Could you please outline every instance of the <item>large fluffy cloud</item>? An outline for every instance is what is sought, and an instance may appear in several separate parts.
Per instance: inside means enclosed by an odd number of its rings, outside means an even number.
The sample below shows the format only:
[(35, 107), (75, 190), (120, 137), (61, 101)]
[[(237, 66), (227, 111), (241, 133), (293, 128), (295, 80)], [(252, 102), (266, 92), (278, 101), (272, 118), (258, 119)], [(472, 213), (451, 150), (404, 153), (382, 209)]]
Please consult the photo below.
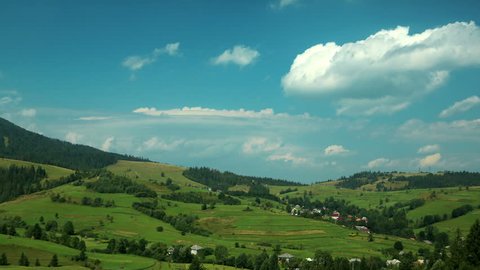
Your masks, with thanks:
[(243, 67), (252, 63), (261, 55), (258, 51), (243, 45), (235, 45), (232, 49), (228, 49), (218, 56), (212, 59), (213, 64), (217, 65), (224, 64), (235, 64)]
[(439, 117), (445, 118), (458, 113), (467, 111), (474, 107), (475, 106), (480, 105), (480, 98), (477, 96), (472, 96), (470, 97), (465, 99), (461, 101), (456, 102), (451, 106), (442, 111), (439, 115)]
[(389, 30), (382, 30), (370, 36), (364, 40), (339, 45), (333, 42), (315, 45), (296, 57), (289, 71), (282, 79), (282, 84), (286, 93), (294, 95), (317, 95), (334, 94), (340, 96), (337, 113), (342, 114), (358, 114), (391, 113), (406, 108), (414, 99), (427, 93), (443, 85), (448, 78), (450, 71), (462, 67), (480, 64), (480, 29), (472, 22), (458, 22), (435, 28), (429, 29), (417, 34), (410, 34), (408, 27), (399, 27)]

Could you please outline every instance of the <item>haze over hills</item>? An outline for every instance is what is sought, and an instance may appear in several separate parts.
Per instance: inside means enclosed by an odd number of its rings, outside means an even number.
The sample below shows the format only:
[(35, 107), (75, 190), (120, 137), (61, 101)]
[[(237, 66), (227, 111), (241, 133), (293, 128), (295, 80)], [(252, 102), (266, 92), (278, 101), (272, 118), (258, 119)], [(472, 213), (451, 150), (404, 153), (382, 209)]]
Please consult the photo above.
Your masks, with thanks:
[(29, 161), (54, 165), (67, 168), (84, 170), (89, 169), (101, 168), (114, 163), (119, 160), (131, 160), (138, 161), (145, 160), (136, 157), (105, 152), (89, 146), (81, 145), (77, 145), (56, 139), (52, 139), (36, 133), (24, 129), (0, 117), (0, 136), (1, 140), (0, 147), (0, 154), (2, 157)]
[[(25, 263), (23, 256), (42, 265), (52, 264), (54, 254), (58, 264), (75, 269), (92, 268), (115, 269), (173, 269), (199, 263), (210, 269), (215, 269), (214, 265), (261, 270), (262, 266), (313, 269), (350, 269), (349, 258), (360, 258), (359, 269), (380, 269), (387, 266), (387, 260), (399, 259), (400, 266), (409, 269), (421, 261), (428, 268), (441, 262), (449, 265), (477, 266), (476, 262), (462, 257), (462, 262), (451, 256), (439, 259), (439, 252), (445, 252), (445, 246), (461, 245), (463, 254), (476, 254), (476, 221), (480, 213), (480, 178), (478, 173), (448, 172), (437, 174), (363, 172), (340, 180), (306, 185), (277, 179), (243, 176), (207, 168), (186, 168), (141, 160), (47, 138), (20, 128), (4, 120), (1, 131), (5, 143), (1, 157), (31, 157), (35, 160), (23, 161), (5, 158), (0, 161), (0, 194), (5, 202), (0, 203), (0, 253), (10, 264)], [(33, 148), (17, 146), (28, 138), (50, 147), (46, 153), (58, 153), (68, 158), (65, 167), (76, 168), (75, 161), (87, 167), (76, 171), (35, 162), (40, 158), (48, 163), (62, 162), (45, 155), (36, 155)], [(276, 259), (281, 254), (292, 257), (288, 262)], [(324, 268), (314, 263), (323, 260), (328, 260)], [(458, 238), (457, 230), (467, 238)], [(10, 148), (10, 137), (15, 147)], [(85, 153), (77, 158), (76, 153)]]

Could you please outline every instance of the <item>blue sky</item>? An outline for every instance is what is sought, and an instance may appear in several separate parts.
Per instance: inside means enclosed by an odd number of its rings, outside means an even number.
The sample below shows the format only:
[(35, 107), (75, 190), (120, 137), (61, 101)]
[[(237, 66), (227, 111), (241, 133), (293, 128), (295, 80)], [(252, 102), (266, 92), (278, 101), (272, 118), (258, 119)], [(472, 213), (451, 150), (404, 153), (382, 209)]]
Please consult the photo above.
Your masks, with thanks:
[(152, 160), (187, 166), (207, 166), (244, 174), (277, 177), (306, 182), (326, 180), (364, 170), (400, 171), (477, 170), (480, 158), (480, 4), (476, 1), (385, 1), (351, 0), (187, 1), (16, 1), (0, 2), (0, 115), (22, 126), (48, 136), (113, 151), (146, 157)]

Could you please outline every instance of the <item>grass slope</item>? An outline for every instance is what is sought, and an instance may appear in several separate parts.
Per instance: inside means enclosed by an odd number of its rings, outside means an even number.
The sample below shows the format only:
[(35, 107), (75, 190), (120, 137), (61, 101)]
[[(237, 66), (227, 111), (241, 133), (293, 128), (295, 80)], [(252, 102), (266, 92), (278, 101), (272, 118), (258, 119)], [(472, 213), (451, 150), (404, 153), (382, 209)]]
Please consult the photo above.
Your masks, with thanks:
[[(12, 264), (12, 269), (23, 269), (23, 268), (16, 266), (20, 257), (21, 252), (24, 252), (30, 260), (30, 264), (33, 265), (36, 259), (38, 258), (42, 266), (47, 266), (51, 259), (53, 254), (57, 254), (59, 260), (59, 264), (63, 266), (69, 266), (64, 269), (87, 269), (71, 260), (71, 257), (79, 254), (78, 250), (72, 249), (64, 246), (49, 242), (18, 237), (12, 237), (4, 235), (0, 235), (0, 253), (5, 252), (10, 264)], [(105, 269), (142, 269), (153, 268), (157, 263), (155, 260), (138, 256), (102, 254), (87, 252), (87, 256), (92, 260), (99, 259), (102, 263), (102, 267)]]
[(24, 167), (30, 167), (32, 166), (37, 167), (39, 166), (46, 170), (48, 178), (46, 179), (53, 180), (58, 179), (62, 177), (67, 176), (75, 172), (72, 170), (56, 166), (44, 164), (36, 163), (25, 161), (16, 160), (3, 158), (0, 158), (0, 167), (8, 168), (9, 166), (14, 165)]
[(200, 189), (205, 189), (205, 186), (189, 179), (183, 176), (183, 172), (186, 168), (166, 164), (151, 162), (144, 162), (120, 160), (118, 162), (107, 167), (107, 169), (117, 175), (126, 176), (130, 178), (144, 183), (158, 192), (163, 193), (168, 192), (165, 186), (161, 186), (160, 183), (165, 183), (168, 178), (172, 179), (173, 183), (179, 185), (183, 191), (187, 191), (191, 190), (196, 191)]
[[(375, 242), (368, 242), (367, 236), (362, 234), (355, 236), (352, 230), (327, 222), (289, 216), (282, 210), (275, 209), (267, 210), (250, 206), (254, 211), (243, 211), (249, 202), (244, 200), (242, 205), (219, 205), (213, 210), (202, 211), (199, 204), (190, 204), (160, 200), (160, 204), (165, 205), (167, 214), (190, 213), (199, 216), (199, 225), (215, 233), (209, 237), (205, 237), (191, 234), (183, 235), (168, 224), (140, 213), (131, 208), (132, 202), (142, 200), (131, 195), (121, 194), (100, 194), (89, 191), (82, 186), (65, 185), (54, 189), (50, 192), (60, 193), (74, 201), (79, 201), (83, 196), (92, 197), (100, 197), (110, 200), (114, 199), (117, 207), (111, 208), (93, 207), (67, 203), (52, 203), (47, 192), (40, 193), (22, 197), (17, 200), (0, 204), (0, 216), (21, 216), (29, 224), (33, 224), (38, 221), (41, 215), (47, 220), (54, 219), (55, 213), (59, 215), (58, 221), (60, 225), (69, 220), (73, 222), (77, 230), (90, 228), (102, 238), (122, 237), (138, 239), (144, 238), (151, 242), (163, 242), (170, 245), (177, 244), (191, 245), (196, 244), (213, 248), (217, 245), (224, 245), (228, 247), (231, 254), (236, 255), (243, 253), (257, 253), (264, 249), (272, 249), (261, 245), (267, 243), (273, 246), (280, 244), (284, 251), (303, 257), (311, 257), (316, 249), (322, 249), (330, 251), (337, 256), (351, 256), (374, 255), (381, 256), (381, 249), (392, 247), (394, 242), (400, 238), (392, 237), (376, 236)], [(419, 247), (424, 247), (423, 243), (402, 239), (407, 250), (417, 251)], [(105, 241), (90, 239), (86, 239), (88, 249), (106, 247)], [(234, 248), (236, 241), (246, 248)], [(163, 226), (164, 232), (155, 231), (157, 226)], [(111, 224), (107, 219), (107, 215), (113, 216), (114, 220)]]

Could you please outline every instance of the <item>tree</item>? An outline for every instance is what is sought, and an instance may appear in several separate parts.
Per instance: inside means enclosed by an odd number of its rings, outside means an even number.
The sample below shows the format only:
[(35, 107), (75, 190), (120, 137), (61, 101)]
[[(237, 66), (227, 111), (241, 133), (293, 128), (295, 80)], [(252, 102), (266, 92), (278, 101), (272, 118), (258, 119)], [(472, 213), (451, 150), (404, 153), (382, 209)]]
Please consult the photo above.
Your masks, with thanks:
[(404, 249), (403, 245), (401, 241), (397, 241), (395, 242), (393, 247), (398, 251), (402, 251)]
[(203, 270), (205, 269), (201, 263), (200, 262), (198, 258), (199, 257), (194, 257), (191, 264), (190, 265), (188, 269), (189, 270)]
[(77, 261), (86, 261), (88, 258), (84, 250), (81, 250), (79, 255), (76, 258)]
[(5, 253), (1, 253), (3, 254), (0, 256), (0, 265), (8, 265), (8, 261), (7, 257)]
[(63, 232), (68, 235), (74, 235), (75, 233), (74, 226), (72, 222), (71, 221), (67, 221), (64, 225), (63, 228)]
[(368, 242), (373, 242), (374, 240), (373, 234), (371, 233), (369, 234), (368, 235)]
[(113, 254), (115, 252), (116, 248), (116, 240), (114, 239), (110, 239), (106, 249), (107, 253), (109, 253)]
[(86, 249), (86, 245), (84, 240), (82, 240), (78, 243), (77, 248), (78, 249), (82, 251), (85, 251)]
[(57, 267), (59, 266), (58, 262), (58, 258), (56, 254), (55, 253), (52, 257), (52, 258), (48, 266), (51, 267)]
[(329, 269), (332, 267), (333, 263), (333, 259), (330, 253), (325, 251), (319, 250), (318, 249), (315, 253), (314, 260), (317, 267), (317, 268), (324, 269)]
[(278, 258), (277, 254), (274, 253), (270, 256), (269, 261), (269, 269), (267, 270), (280, 270), (280, 268), (278, 264)]
[(19, 260), (19, 265), (22, 266), (29, 266), (29, 264), (30, 264), (27, 256), (22, 252)]
[(53, 220), (49, 220), (49, 222), (48, 220), (45, 226), (45, 230), (48, 231), (56, 231), (58, 227), (58, 225), (57, 221)]
[(248, 258), (246, 254), (245, 253), (241, 253), (237, 258), (236, 261), (236, 267), (239, 268), (247, 268), (248, 266)]
[(258, 270), (259, 269), (260, 269), (262, 265), (268, 258), (268, 256), (264, 250), (261, 254), (255, 257), (254, 265), (254, 269)]
[(479, 264), (480, 266), (480, 223), (478, 218), (472, 226), (466, 240), (467, 258), (470, 264), (478, 266)]
[(462, 237), (460, 229), (457, 229), (455, 237), (452, 241), (451, 245), (450, 246), (450, 257), (446, 262), (449, 268), (454, 269), (460, 269), (460, 265), (462, 265), (466, 260), (466, 249), (465, 242)]
[(214, 253), (217, 263), (219, 263), (224, 264), (225, 260), (228, 256), (228, 251), (227, 247), (221, 245), (217, 245), (219, 246), (216, 246)]

